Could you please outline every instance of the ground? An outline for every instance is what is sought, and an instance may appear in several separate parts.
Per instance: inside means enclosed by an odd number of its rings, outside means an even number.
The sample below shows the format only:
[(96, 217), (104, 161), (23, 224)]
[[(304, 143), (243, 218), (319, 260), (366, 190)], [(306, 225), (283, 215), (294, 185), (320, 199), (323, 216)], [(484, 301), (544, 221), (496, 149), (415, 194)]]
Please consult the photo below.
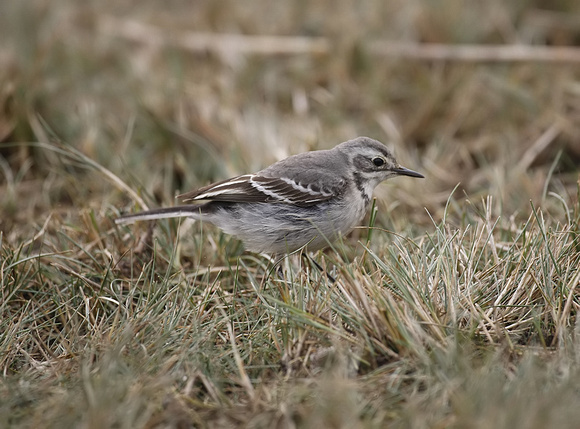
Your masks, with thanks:
[[(330, 2), (142, 1), (93, 2), (8, 0), (0, 9), (0, 427), (164, 428), (169, 427), (331, 427), (574, 428), (580, 420), (580, 321), (579, 163), (580, 152), (580, 7), (574, 1), (482, 2), (474, 0)], [(258, 170), (293, 153), (329, 147), (362, 134), (391, 146), (401, 164), (425, 175), (426, 179), (395, 178), (377, 188), (374, 207), (362, 226), (332, 248), (310, 256), (324, 269), (296, 255), (275, 266), (267, 256), (247, 253), (239, 242), (207, 224), (176, 220), (117, 227), (113, 220), (122, 213), (174, 204), (174, 196), (214, 181)]]

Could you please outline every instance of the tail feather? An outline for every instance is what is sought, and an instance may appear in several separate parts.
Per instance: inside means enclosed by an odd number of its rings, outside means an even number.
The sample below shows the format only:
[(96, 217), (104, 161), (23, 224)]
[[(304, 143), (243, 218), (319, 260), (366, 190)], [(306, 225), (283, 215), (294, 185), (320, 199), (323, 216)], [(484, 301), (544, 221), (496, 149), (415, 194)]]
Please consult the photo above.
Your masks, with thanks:
[(160, 219), (170, 218), (191, 217), (197, 219), (201, 219), (201, 207), (204, 205), (184, 205), (180, 206), (168, 207), (150, 210), (132, 214), (125, 215), (115, 219), (115, 224), (130, 224), (139, 221), (153, 220)]

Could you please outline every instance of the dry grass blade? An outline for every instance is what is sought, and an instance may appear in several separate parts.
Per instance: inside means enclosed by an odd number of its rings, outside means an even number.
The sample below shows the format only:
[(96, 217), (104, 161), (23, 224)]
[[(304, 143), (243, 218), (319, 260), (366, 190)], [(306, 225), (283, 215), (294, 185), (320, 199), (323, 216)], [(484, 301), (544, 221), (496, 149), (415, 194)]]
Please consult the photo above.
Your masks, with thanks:
[(322, 38), (265, 36), (254, 36), (230, 34), (198, 33), (173, 34), (158, 27), (137, 21), (122, 20), (111, 17), (100, 17), (99, 22), (99, 29), (103, 34), (118, 36), (141, 43), (145, 43), (156, 47), (175, 46), (196, 53), (213, 52), (220, 54), (282, 55), (297, 54), (327, 54), (329, 50), (329, 42)]
[[(330, 40), (320, 37), (275, 36), (203, 33), (190, 32), (178, 34), (156, 26), (137, 21), (125, 20), (107, 16), (99, 18), (99, 29), (103, 34), (116, 36), (158, 48), (172, 46), (196, 53), (212, 52), (223, 55), (297, 55), (330, 55), (333, 51), (333, 46)], [(381, 57), (392, 57), (416, 60), (474, 62), (519, 62), (580, 63), (580, 49), (573, 47), (554, 47), (523, 45), (465, 45), (423, 44), (374, 40), (367, 43), (369, 54)]]
[(369, 43), (369, 51), (378, 56), (404, 58), (418, 60), (428, 60), (468, 62), (526, 62), (549, 63), (580, 63), (580, 49), (575, 47), (556, 47), (536, 46), (520, 44), (512, 45), (462, 45), (398, 43), (377, 41)]

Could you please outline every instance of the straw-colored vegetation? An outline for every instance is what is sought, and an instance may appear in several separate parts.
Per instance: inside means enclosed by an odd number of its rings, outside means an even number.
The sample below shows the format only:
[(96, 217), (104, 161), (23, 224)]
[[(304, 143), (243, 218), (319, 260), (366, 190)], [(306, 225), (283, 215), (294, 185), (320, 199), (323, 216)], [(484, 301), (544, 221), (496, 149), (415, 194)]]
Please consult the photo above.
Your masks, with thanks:
[[(70, 0), (7, 0), (0, 7), (0, 427), (168, 428), (172, 427), (355, 428), (359, 427), (548, 428), (577, 427), (580, 420), (580, 206), (578, 202), (580, 150), (580, 66), (575, 46), (580, 40), (580, 8), (575, 1), (316, 1), (77, 2)], [(329, 250), (312, 256), (326, 271), (295, 255), (276, 268), (267, 257), (244, 252), (239, 242), (206, 224), (171, 221), (117, 227), (112, 220), (121, 213), (173, 203), (174, 194), (240, 173), (254, 171), (290, 154), (329, 146), (363, 134), (389, 143), (402, 164), (425, 174), (426, 180), (398, 178), (378, 188), (376, 207), (364, 226)]]

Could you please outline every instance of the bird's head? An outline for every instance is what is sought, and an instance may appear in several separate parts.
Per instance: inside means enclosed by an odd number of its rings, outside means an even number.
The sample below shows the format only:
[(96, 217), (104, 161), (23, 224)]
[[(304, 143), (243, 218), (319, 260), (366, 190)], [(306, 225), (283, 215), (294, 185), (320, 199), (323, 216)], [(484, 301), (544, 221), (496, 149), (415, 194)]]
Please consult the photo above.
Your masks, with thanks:
[(363, 187), (367, 195), (372, 194), (372, 190), (381, 182), (390, 178), (401, 175), (419, 178), (425, 178), (422, 174), (404, 167), (399, 164), (392, 153), (385, 145), (378, 141), (367, 137), (358, 137), (358, 138), (345, 142), (335, 147), (335, 149), (347, 157), (349, 165), (352, 170), (353, 177), (358, 188)]

